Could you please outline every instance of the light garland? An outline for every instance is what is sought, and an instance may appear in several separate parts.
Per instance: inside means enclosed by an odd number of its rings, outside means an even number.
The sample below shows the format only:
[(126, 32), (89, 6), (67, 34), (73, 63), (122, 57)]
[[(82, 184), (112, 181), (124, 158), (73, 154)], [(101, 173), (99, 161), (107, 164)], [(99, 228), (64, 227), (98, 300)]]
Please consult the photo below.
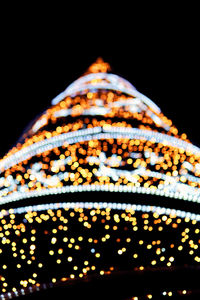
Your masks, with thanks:
[[(127, 80), (108, 72), (110, 66), (100, 60), (91, 66), (86, 74), (74, 82), (62, 93), (52, 100), (52, 106), (43, 113), (30, 127), (21, 140), (0, 162), (0, 231), (0, 285), (2, 292), (0, 299), (9, 299), (44, 289), (48, 289), (72, 280), (81, 279), (91, 275), (98, 276), (110, 275), (114, 272), (122, 271), (141, 272), (149, 269), (153, 270), (184, 266), (198, 270), (200, 261), (199, 249), (200, 243), (200, 212), (182, 208), (183, 201), (192, 201), (197, 208), (200, 202), (200, 149), (191, 143), (185, 134), (180, 135), (176, 127), (162, 113), (160, 109), (152, 100), (140, 93)], [(159, 205), (151, 205), (152, 197), (146, 196), (148, 204), (135, 204), (134, 199), (138, 199), (137, 195), (117, 203), (116, 193), (147, 194), (158, 196)], [(174, 291), (162, 288), (161, 295), (172, 296)], [(55, 195), (55, 202), (45, 204), (47, 195)], [(162, 205), (163, 196), (167, 197), (167, 208)], [(188, 291), (176, 289), (178, 294), (185, 295)], [(95, 198), (88, 201), (90, 192), (94, 192)], [(179, 199), (175, 205), (179, 208), (174, 209), (174, 199)], [(153, 294), (146, 294), (147, 299), (151, 299)], [(109, 195), (113, 193), (113, 201), (108, 199)], [(26, 199), (24, 207), (19, 202)], [(35, 202), (28, 200), (35, 197)], [(71, 193), (77, 193), (73, 198)]]
[[(100, 89), (113, 90), (117, 90), (127, 94), (134, 97), (137, 97), (154, 110), (159, 113), (160, 112), (160, 108), (150, 99), (144, 95), (138, 92), (129, 82), (122, 78), (114, 74), (102, 73), (98, 73), (94, 74), (91, 74), (84, 76), (77, 80), (68, 87), (67, 89), (52, 100), (52, 105), (55, 105), (59, 103), (64, 98), (73, 94), (79, 93), (85, 90), (95, 90)], [(101, 84), (95, 83), (96, 79), (98, 83), (99, 78), (100, 79), (102, 80)], [(92, 83), (94, 84), (89, 84), (90, 81), (94, 82)]]
[[(170, 146), (183, 149), (191, 153), (192, 154), (200, 156), (200, 148), (197, 147), (189, 143), (168, 135), (155, 132), (150, 132), (147, 130), (143, 130), (135, 128), (125, 128), (117, 127), (106, 126), (102, 127), (96, 127), (89, 129), (84, 129), (64, 134), (41, 141), (34, 144), (21, 150), (14, 154), (4, 159), (0, 163), (0, 170), (6, 169), (33, 156), (63, 145), (63, 143), (71, 144), (76, 143), (82, 141), (86, 141), (94, 139), (124, 138), (144, 140), (151, 141), (158, 143), (163, 143), (164, 146)], [(99, 132), (103, 132), (98, 135)], [(110, 134), (104, 134), (108, 132)]]
[[(124, 265), (130, 270), (140, 273), (147, 268), (156, 271), (156, 268), (179, 268), (180, 260), (185, 264), (197, 269), (200, 261), (199, 252), (199, 229), (200, 215), (195, 213), (157, 206), (134, 204), (103, 202), (59, 202), (21, 207), (0, 211), (0, 218), (1, 223), (0, 234), (1, 239), (0, 254), (10, 253), (9, 260), (1, 260), (0, 265), (2, 270), (0, 278), (0, 285), (2, 289), (1, 299), (10, 299), (17, 296), (24, 295), (47, 288), (61, 285), (66, 282), (87, 277), (91, 275), (98, 276), (110, 275), (116, 270), (123, 270)], [(105, 263), (105, 257), (109, 257), (109, 263)], [(142, 238), (145, 233), (145, 239)]]
[(15, 208), (8, 210), (4, 210), (0, 211), (0, 219), (11, 214), (23, 214), (32, 211), (40, 212), (48, 210), (69, 209), (83, 208), (84, 209), (101, 209), (99, 210), (106, 209), (119, 210), (136, 211), (145, 213), (157, 213), (160, 215), (164, 215), (183, 218), (188, 218), (192, 220), (200, 221), (200, 214), (192, 213), (187, 211), (174, 209), (163, 207), (158, 206), (146, 205), (126, 203), (104, 202), (60, 202), (56, 203), (52, 202), (53, 203), (34, 205), (26, 206)]

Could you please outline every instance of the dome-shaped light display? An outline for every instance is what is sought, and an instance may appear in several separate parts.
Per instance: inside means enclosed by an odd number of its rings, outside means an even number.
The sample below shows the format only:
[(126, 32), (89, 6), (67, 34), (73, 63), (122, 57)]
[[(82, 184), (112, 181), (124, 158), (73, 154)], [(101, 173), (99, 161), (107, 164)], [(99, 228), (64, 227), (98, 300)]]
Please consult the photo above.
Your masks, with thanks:
[[(191, 143), (185, 134), (180, 134), (177, 129), (154, 102), (139, 92), (126, 80), (110, 72), (110, 65), (99, 58), (83, 76), (74, 82), (63, 92), (52, 100), (52, 105), (31, 124), (16, 146), (9, 151), (0, 161), (0, 204), (2, 209), (0, 213), (0, 284), (2, 292), (1, 298), (12, 298), (35, 291), (78, 282), (95, 278), (108, 278), (124, 272), (134, 275), (149, 270), (166, 272), (174, 270), (193, 270), (193, 274), (199, 270), (200, 256), (199, 248), (200, 238), (200, 213), (198, 212), (200, 199), (200, 149)], [(181, 286), (173, 291), (165, 289), (156, 290), (160, 296), (169, 296), (174, 292), (179, 296), (187, 294), (186, 286)], [(150, 287), (144, 297), (152, 296)], [(168, 286), (166, 282), (162, 287)]]

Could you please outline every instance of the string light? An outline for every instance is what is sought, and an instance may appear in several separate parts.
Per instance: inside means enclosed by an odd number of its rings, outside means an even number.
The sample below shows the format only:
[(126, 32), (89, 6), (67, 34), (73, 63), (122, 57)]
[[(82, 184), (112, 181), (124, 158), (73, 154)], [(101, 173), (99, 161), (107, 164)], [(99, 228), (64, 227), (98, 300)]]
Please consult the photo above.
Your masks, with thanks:
[[(0, 162), (0, 204), (3, 208), (0, 212), (0, 256), (10, 252), (8, 261), (1, 261), (0, 285), (2, 292), (1, 299), (22, 295), (37, 290), (54, 286), (64, 282), (83, 278), (90, 275), (105, 276), (123, 268), (142, 273), (148, 269), (180, 267), (180, 264), (195, 267), (199, 266), (200, 260), (199, 250), (200, 238), (199, 222), (200, 214), (182, 209), (181, 204), (190, 201), (200, 204), (200, 149), (191, 143), (185, 134), (180, 134), (177, 129), (154, 102), (140, 93), (126, 80), (109, 72), (110, 65), (102, 61), (98, 61), (91, 66), (86, 74), (74, 82), (62, 93), (52, 100), (52, 105), (32, 124), (19, 143), (8, 152)], [(87, 196), (89, 192), (97, 192), (148, 194), (167, 198), (170, 204), (177, 198), (181, 209), (175, 209), (151, 205), (136, 204), (132, 203), (119, 203), (96, 199), (77, 202), (71, 201), (70, 194), (77, 193)], [(69, 202), (29, 205), (30, 198), (44, 197), (48, 195), (60, 195), (68, 193)], [(160, 296), (171, 297), (177, 294), (186, 295), (188, 290), (159, 290)], [(146, 299), (154, 298), (152, 293), (146, 293)], [(26, 206), (20, 206), (22, 199), (25, 199)], [(9, 204), (10, 209), (4, 209), (4, 204)], [(139, 299), (137, 295), (132, 299)]]
[[(88, 74), (75, 81), (64, 93), (53, 101), (53, 106), (46, 111), (32, 127), (29, 131), (23, 143), (12, 149), (0, 162), (0, 168), (2, 175), (0, 179), (0, 204), (3, 204), (28, 198), (54, 194), (100, 190), (109, 191), (153, 194), (196, 202), (200, 202), (200, 149), (189, 142), (184, 134), (180, 135), (170, 120), (165, 117), (157, 106), (149, 99), (136, 91), (134, 87), (124, 79), (112, 74), (99, 72)], [(66, 125), (64, 119), (68, 114), (72, 116), (73, 122)], [(53, 152), (56, 157), (52, 158)]]

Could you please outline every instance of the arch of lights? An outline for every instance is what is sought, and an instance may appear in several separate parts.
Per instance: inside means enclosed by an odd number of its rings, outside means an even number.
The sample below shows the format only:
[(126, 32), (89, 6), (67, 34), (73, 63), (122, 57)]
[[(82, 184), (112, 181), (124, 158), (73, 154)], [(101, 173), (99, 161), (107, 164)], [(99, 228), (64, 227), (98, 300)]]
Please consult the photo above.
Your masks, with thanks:
[[(62, 265), (66, 273), (60, 267), (60, 275), (50, 272), (46, 287), (60, 281), (64, 282), (70, 279), (81, 278), (93, 272), (102, 275), (111, 273), (116, 267), (116, 261), (120, 261), (119, 257), (127, 255), (127, 262), (133, 261), (133, 268), (142, 270), (147, 266), (172, 266), (181, 251), (185, 252), (185, 264), (199, 265), (200, 259), (199, 248), (200, 238), (199, 229), (200, 214), (176, 209), (130, 203), (98, 202), (70, 202), (70, 193), (87, 192), (117, 192), (149, 194), (167, 197), (184, 201), (200, 202), (200, 149), (191, 143), (185, 134), (179, 134), (177, 129), (154, 102), (137, 91), (129, 82), (114, 74), (108, 73), (109, 65), (100, 60), (91, 66), (86, 74), (74, 82), (62, 93), (52, 100), (52, 105), (32, 124), (16, 146), (8, 152), (0, 162), (0, 205), (10, 204), (10, 209), (0, 211), (0, 233), (2, 248), (0, 247), (0, 261), (3, 271), (0, 275), (2, 286), (2, 297), (14, 297), (41, 288), (45, 277), (42, 271), (47, 256), (52, 260), (49, 267)], [(29, 205), (29, 198), (68, 193), (69, 201), (37, 205)], [(11, 268), (10, 263), (6, 264), (2, 259), (9, 251), (13, 258), (12, 262), (20, 274), (20, 279), (7, 275), (7, 269)], [(150, 232), (146, 241), (142, 240), (142, 234), (136, 238), (138, 245), (135, 250), (132, 244), (132, 232)], [(169, 241), (164, 237), (156, 240), (150, 235), (152, 231), (160, 232), (168, 230), (172, 233)], [(152, 252), (148, 261), (138, 260), (138, 250), (140, 246)], [(107, 252), (112, 256), (115, 251), (118, 258), (108, 266), (99, 258)], [(80, 244), (84, 241), (87, 250), (82, 266), (78, 266), (77, 257), (82, 248)], [(41, 250), (39, 244), (40, 234), (46, 242), (46, 254), (42, 257), (38, 256)], [(81, 229), (73, 233), (73, 222), (84, 228), (86, 237), (80, 235)], [(102, 226), (99, 237), (95, 237), (95, 225)], [(26, 207), (20, 207), (21, 199), (27, 199)], [(123, 221), (127, 226), (127, 235), (123, 230)], [(111, 252), (104, 245), (112, 243)], [(13, 202), (18, 203), (19, 207), (12, 208)], [(22, 275), (21, 270), (27, 275), (26, 279)], [(72, 227), (68, 237), (68, 228)], [(27, 235), (26, 231), (31, 232), (31, 236)], [(91, 258), (91, 264), (87, 257)]]

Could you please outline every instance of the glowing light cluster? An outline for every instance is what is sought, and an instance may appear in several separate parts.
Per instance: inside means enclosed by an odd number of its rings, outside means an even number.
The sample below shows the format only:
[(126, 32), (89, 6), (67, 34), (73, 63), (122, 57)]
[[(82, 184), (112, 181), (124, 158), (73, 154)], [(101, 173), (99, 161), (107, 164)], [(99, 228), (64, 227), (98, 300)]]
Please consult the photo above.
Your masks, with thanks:
[[(200, 149), (191, 143), (185, 134), (180, 134), (172, 123), (151, 100), (140, 93), (127, 81), (120, 77), (110, 73), (110, 65), (98, 59), (84, 75), (73, 83), (62, 93), (52, 100), (52, 106), (43, 113), (30, 127), (15, 147), (8, 152), (0, 162), (0, 204), (3, 208), (0, 212), (0, 275), (1, 299), (11, 298), (90, 276), (105, 276), (120, 271), (142, 272), (148, 269), (153, 270), (157, 269), (162, 270), (181, 267), (191, 267), (198, 270), (200, 261), (200, 214), (193, 211), (200, 204)], [(159, 296), (184, 295), (192, 291), (183, 289), (159, 290)], [(155, 197), (144, 195), (145, 201), (143, 206), (137, 193), (155, 195)], [(180, 205), (191, 200), (191, 209), (183, 209)], [(154, 295), (148, 292), (145, 299), (151, 299)], [(169, 208), (159, 206), (167, 206), (162, 196), (167, 198)], [(155, 206), (156, 199), (161, 202)], [(24, 199), (25, 207), (20, 203)], [(108, 194), (113, 196), (108, 201)]]
[[(119, 203), (87, 203), (82, 202), (78, 203), (69, 202), (67, 203), (55, 203), (31, 206), (1, 211), (0, 218), (0, 235), (1, 239), (0, 248), (1, 274), (0, 279), (2, 292), (16, 295), (23, 288), (25, 293), (35, 288), (42, 289), (44, 283), (47, 287), (58, 283), (94, 274), (102, 276), (125, 269), (129, 270), (142, 271), (147, 267), (154, 268), (168, 268), (172, 266), (189, 265), (199, 265), (200, 261), (199, 245), (200, 241), (200, 232), (199, 227), (200, 215), (192, 214), (182, 211), (167, 208)], [(5, 258), (9, 256), (9, 261)]]
[(128, 300), (143, 300), (154, 299), (155, 297), (159, 297), (159, 299), (171, 299), (171, 297), (173, 297), (172, 299), (179, 299), (182, 295), (184, 299), (186, 295), (187, 296), (191, 296), (193, 300), (194, 298), (195, 300), (195, 291), (188, 289), (180, 289), (173, 288), (169, 289), (165, 289), (157, 290), (157, 292), (153, 292), (138, 296), (134, 296), (130, 298), (125, 299)]
[[(21, 143), (12, 149), (0, 162), (1, 175), (0, 180), (0, 205), (21, 199), (57, 193), (61, 193), (104, 190), (109, 191), (148, 193), (192, 201), (200, 203), (200, 149), (189, 142), (185, 134), (179, 135), (177, 130), (170, 120), (165, 117), (157, 106), (149, 99), (137, 91), (129, 82), (118, 76), (104, 71), (109, 69), (104, 62), (98, 62), (89, 68), (89, 72), (70, 85), (67, 89), (52, 101), (53, 106), (46, 110), (31, 127), (24, 136)], [(100, 70), (96, 74), (94, 70)]]

